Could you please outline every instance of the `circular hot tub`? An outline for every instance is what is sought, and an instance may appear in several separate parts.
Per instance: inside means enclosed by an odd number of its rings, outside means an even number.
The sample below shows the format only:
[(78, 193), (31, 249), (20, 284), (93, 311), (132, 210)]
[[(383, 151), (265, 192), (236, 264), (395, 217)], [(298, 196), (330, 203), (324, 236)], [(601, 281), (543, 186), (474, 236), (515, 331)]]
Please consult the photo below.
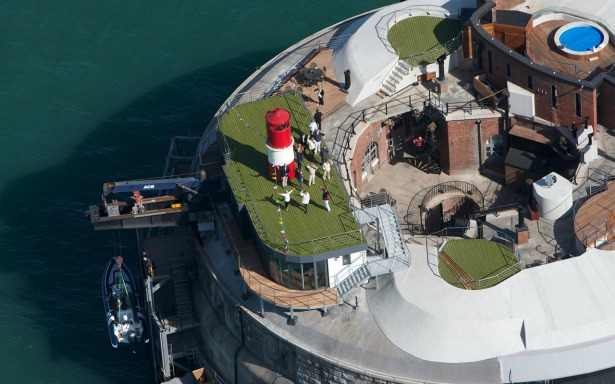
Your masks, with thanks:
[(598, 56), (601, 50), (606, 47), (609, 41), (609, 34), (604, 28), (594, 22), (584, 21), (575, 22), (569, 23), (559, 28), (555, 35), (554, 40), (555, 44), (564, 56), (572, 59), (585, 60)]

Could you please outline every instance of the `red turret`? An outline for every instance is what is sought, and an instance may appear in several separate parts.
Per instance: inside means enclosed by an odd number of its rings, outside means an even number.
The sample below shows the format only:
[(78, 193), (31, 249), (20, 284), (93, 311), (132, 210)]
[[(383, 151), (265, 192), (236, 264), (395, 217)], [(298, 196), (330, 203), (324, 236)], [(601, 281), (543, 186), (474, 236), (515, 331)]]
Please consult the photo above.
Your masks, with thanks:
[(289, 112), (280, 108), (276, 108), (264, 114), (267, 125), (268, 139), (267, 139), (269, 174), (272, 175), (275, 171), (278, 182), (282, 182), (282, 170), (286, 164), (288, 167), (288, 180), (292, 180), (295, 176), (295, 167), (293, 145), (293, 140), (291, 132), (290, 121), (291, 116)]

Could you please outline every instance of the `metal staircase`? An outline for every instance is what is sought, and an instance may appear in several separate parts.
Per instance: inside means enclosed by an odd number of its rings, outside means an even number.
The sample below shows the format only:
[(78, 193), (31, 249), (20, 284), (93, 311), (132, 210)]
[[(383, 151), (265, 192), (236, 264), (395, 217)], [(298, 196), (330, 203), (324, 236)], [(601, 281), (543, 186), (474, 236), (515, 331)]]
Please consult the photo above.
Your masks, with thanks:
[(401, 234), (401, 230), (395, 214), (391, 206), (387, 204), (378, 207), (379, 222), (385, 241), (386, 258), (397, 258), (406, 256), (404, 242)]
[(341, 283), (336, 286), (336, 290), (339, 297), (344, 297), (354, 288), (370, 277), (370, 274), (366, 263), (359, 268), (353, 272), (349, 274), (347, 278), (342, 281)]
[(384, 241), (384, 248), (379, 255), (370, 256), (366, 258), (365, 263), (359, 266), (349, 266), (337, 275), (336, 289), (339, 296), (343, 298), (354, 288), (369, 278), (393, 272), (407, 268), (410, 265), (404, 241), (401, 234), (401, 229), (395, 213), (390, 204), (382, 204), (384, 205), (373, 206), (355, 210), (354, 214), (360, 225), (365, 225), (367, 224), (376, 225)]
[(172, 274), (176, 305), (176, 312), (179, 322), (177, 328), (181, 328), (189, 325), (193, 325), (193, 314), (192, 299), (190, 287), (190, 280), (186, 263), (173, 265), (173, 270)]

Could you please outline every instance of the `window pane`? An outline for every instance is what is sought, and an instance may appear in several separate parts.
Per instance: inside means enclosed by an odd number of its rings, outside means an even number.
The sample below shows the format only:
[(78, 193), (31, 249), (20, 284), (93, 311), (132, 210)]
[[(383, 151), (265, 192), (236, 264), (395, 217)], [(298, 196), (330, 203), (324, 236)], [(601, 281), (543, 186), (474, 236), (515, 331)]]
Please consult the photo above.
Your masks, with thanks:
[(328, 270), (326, 261), (323, 260), (316, 263), (316, 272), (317, 288), (323, 288), (328, 286), (327, 283)]

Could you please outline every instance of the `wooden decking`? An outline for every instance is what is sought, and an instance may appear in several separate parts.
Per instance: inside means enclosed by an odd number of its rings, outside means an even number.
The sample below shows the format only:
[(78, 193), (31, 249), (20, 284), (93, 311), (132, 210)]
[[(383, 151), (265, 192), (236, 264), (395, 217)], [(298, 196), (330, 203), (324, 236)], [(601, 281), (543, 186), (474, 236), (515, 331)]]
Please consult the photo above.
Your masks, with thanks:
[(596, 60), (591, 61), (587, 60), (578, 60), (570, 59), (561, 54), (555, 45), (554, 38), (557, 29), (568, 22), (563, 20), (556, 20), (543, 23), (532, 29), (528, 36), (527, 45), (527, 54), (530, 59), (539, 64), (559, 72), (562, 72), (581, 79), (585, 79), (592, 76), (592, 72), (597, 68), (605, 69), (615, 61), (615, 48), (611, 43), (602, 50)]
[(608, 184), (607, 190), (592, 197), (584, 203), (576, 213), (575, 220), (575, 232), (578, 239), (587, 247), (591, 247), (598, 246), (603, 249), (615, 240), (614, 236), (615, 222), (615, 180)]
[[(292, 90), (297, 85), (299, 91), (303, 96), (305, 103), (313, 116), (317, 108), (323, 115), (323, 119), (335, 111), (345, 103), (347, 95), (342, 89), (345, 80), (341, 79), (339, 83), (335, 75), (331, 61), (333, 50), (328, 49), (319, 51), (311, 60), (304, 64), (304, 68), (309, 68), (312, 64), (326, 71), (324, 78), (320, 83), (308, 86), (304, 86), (298, 83), (295, 77), (288, 80), (280, 89), (280, 91)], [(325, 94), (323, 107), (319, 105), (316, 93), (319, 85), (323, 87)]]
[(243, 239), (234, 220), (228, 220), (226, 223), (226, 236), (234, 241), (236, 248), (231, 245), (231, 249), (234, 256), (240, 265), (239, 270), (247, 285), (252, 292), (277, 306), (298, 309), (312, 309), (323, 308), (335, 305), (341, 303), (341, 298), (338, 297), (335, 289), (329, 288), (314, 290), (295, 290), (282, 286), (271, 280), (265, 270), (251, 241)]
[(460, 283), (468, 290), (472, 290), (476, 288), (477, 282), (466, 272), (444, 251), (440, 251), (440, 260), (442, 260), (453, 274), (458, 278)]

